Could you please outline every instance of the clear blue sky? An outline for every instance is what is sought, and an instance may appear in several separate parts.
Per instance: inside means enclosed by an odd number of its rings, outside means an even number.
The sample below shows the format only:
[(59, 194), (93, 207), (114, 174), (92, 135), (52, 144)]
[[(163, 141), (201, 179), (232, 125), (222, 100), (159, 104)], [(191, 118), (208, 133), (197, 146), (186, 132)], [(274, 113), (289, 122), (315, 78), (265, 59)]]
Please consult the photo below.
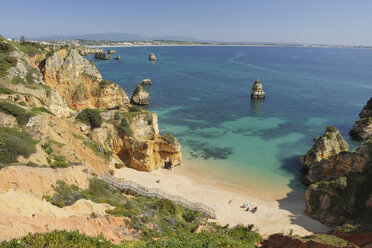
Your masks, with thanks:
[(207, 40), (227, 41), (286, 42), (367, 45), (372, 45), (372, 0), (181, 0), (51, 0), (1, 0), (1, 11), (0, 33), (6, 37), (35, 36), (82, 34), (113, 32), (131, 33), (148, 36), (178, 35)]

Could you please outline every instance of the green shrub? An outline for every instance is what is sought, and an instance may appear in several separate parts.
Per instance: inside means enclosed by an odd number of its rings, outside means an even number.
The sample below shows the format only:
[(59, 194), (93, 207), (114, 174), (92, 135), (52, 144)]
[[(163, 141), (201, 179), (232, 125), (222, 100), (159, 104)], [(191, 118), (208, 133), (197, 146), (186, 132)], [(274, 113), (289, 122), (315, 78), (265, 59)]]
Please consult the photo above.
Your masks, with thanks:
[(54, 160), (55, 160), (51, 167), (54, 168), (66, 168), (70, 166), (70, 164), (69, 163), (65, 161), (65, 158), (60, 156), (56, 156), (55, 158), (54, 156)]
[(176, 143), (176, 139), (171, 133), (167, 133), (161, 136), (166, 140), (168, 144), (170, 144), (174, 145)]
[(77, 247), (75, 248), (82, 247), (109, 248), (119, 248), (119, 246), (115, 245), (108, 241), (101, 234), (97, 237), (91, 237), (81, 234), (77, 231), (58, 230), (46, 233), (31, 233), (23, 237), (18, 239), (14, 239), (10, 241), (4, 241), (0, 243), (0, 247), (6, 248), (25, 247), (40, 247), (57, 248), (64, 247), (68, 248)]
[(129, 110), (129, 112), (143, 112), (144, 110), (142, 107), (134, 105), (135, 106), (132, 106)]
[[(67, 184), (63, 181), (59, 180), (56, 187), (54, 187), (55, 192), (53, 196), (49, 198), (49, 200), (52, 204), (62, 208), (63, 207), (72, 205), (78, 200), (83, 198), (83, 191), (79, 189), (80, 188), (75, 185), (69, 185)], [(48, 199), (46, 196), (45, 199)]]
[(131, 135), (133, 134), (133, 132), (126, 118), (127, 117), (123, 117), (118, 125), (118, 126), (120, 129), (121, 130), (126, 134)]
[(0, 164), (7, 164), (17, 162), (17, 157), (21, 155), (27, 158), (32, 154), (36, 152), (36, 147), (37, 141), (33, 139), (28, 133), (21, 131), (17, 131), (16, 129), (12, 128), (0, 127)]
[(10, 69), (11, 65), (6, 59), (1, 59), (0, 57), (0, 77), (6, 76), (8, 73), (7, 71)]
[(42, 52), (42, 50), (43, 52), (45, 47), (40, 43), (36, 42), (32, 42), (24, 41), (24, 42), (17, 43), (19, 42), (14, 43), (15, 46), (23, 52), (30, 56), (33, 56)]
[(303, 238), (300, 239), (307, 241), (308, 240), (312, 240), (319, 243), (331, 245), (337, 247), (346, 247), (348, 243), (346, 240), (339, 238), (333, 235), (319, 234), (314, 234), (312, 235), (303, 237)]
[(83, 111), (78, 114), (76, 118), (84, 123), (89, 124), (92, 129), (101, 127), (102, 122), (102, 118), (100, 115), (98, 110), (94, 109), (84, 109)]
[(28, 121), (31, 116), (33, 115), (26, 110), (12, 103), (5, 101), (2, 102), (0, 102), (0, 111), (13, 116), (16, 117), (17, 121), (17, 123), (21, 125), (25, 125)]

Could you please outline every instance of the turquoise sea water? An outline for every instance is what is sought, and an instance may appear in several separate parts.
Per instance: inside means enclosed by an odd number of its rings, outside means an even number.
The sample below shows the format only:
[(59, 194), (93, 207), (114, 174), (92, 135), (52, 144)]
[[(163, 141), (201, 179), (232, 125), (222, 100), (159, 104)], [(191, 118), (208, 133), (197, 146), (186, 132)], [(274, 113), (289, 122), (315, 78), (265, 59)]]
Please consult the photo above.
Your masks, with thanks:
[[(338, 128), (351, 146), (355, 147), (358, 143), (352, 142), (348, 133), (366, 101), (372, 96), (372, 50), (350, 49), (275, 47), (130, 47), (126, 48), (114, 48), (122, 60), (100, 61), (95, 62), (104, 79), (114, 81), (124, 88), (130, 97), (136, 85), (144, 78), (150, 78), (154, 85), (145, 87), (150, 94), (150, 102), (149, 109), (159, 115), (160, 132), (172, 132), (179, 140), (183, 148), (184, 159), (200, 166), (211, 180), (222, 180), (221, 175), (233, 179), (231, 183), (245, 183), (253, 185), (270, 185), (280, 189), (301, 187), (301, 182), (297, 179), (301, 167), (298, 161), (300, 156), (310, 149), (313, 143), (313, 138), (321, 135), (328, 124)], [(250, 100), (251, 86), (256, 78), (261, 78), (266, 96), (266, 100)], [(156, 54), (158, 61), (152, 63), (146, 59), (151, 52)]]

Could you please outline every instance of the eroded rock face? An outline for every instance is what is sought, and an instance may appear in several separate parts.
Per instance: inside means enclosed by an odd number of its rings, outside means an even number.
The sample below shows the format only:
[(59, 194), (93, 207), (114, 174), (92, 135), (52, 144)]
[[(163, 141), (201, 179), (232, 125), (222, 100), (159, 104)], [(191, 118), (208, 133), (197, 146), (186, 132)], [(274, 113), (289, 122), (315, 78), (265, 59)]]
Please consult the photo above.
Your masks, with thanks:
[(53, 55), (46, 59), (45, 64), (42, 69), (45, 84), (58, 91), (58, 92), (67, 102), (70, 107), (79, 110), (87, 108), (117, 108), (130, 106), (129, 100), (124, 91), (119, 86), (112, 82), (106, 81), (102, 81), (102, 77), (95, 66), (95, 65), (80, 55), (76, 49), (69, 50), (63, 49), (54, 53)]
[(364, 107), (362, 111), (359, 115), (360, 119), (356, 121), (353, 127), (350, 131), (350, 134), (356, 139), (361, 141), (365, 141), (371, 139), (372, 137), (372, 98), (371, 98)]
[(149, 60), (152, 61), (157, 61), (157, 59), (155, 55), (156, 54), (151, 53), (149, 56)]
[(149, 99), (149, 93), (145, 90), (144, 89), (141, 85), (137, 85), (137, 87), (135, 89), (131, 98), (131, 102), (132, 104), (141, 105), (145, 105), (149, 104), (148, 97)]
[(342, 151), (348, 151), (348, 143), (344, 140), (342, 136), (336, 128), (328, 125), (324, 134), (319, 138), (314, 139), (315, 142), (311, 150), (310, 150), (303, 156), (300, 159), (303, 166), (309, 169), (316, 163), (333, 155), (337, 154)]
[(172, 167), (179, 165), (182, 161), (181, 146), (175, 138), (171, 139), (159, 135), (157, 114), (152, 113), (136, 113), (129, 117), (125, 117), (132, 131), (132, 135), (122, 134), (122, 144), (116, 152), (120, 159), (128, 166), (141, 171), (150, 171), (158, 168), (167, 166)]
[(265, 98), (265, 94), (266, 95), (264, 91), (263, 90), (261, 81), (258, 78), (254, 83), (252, 88), (251, 97), (253, 99), (261, 99)]
[(144, 79), (143, 81), (142, 79), (141, 85), (152, 85), (152, 83), (150, 79)]

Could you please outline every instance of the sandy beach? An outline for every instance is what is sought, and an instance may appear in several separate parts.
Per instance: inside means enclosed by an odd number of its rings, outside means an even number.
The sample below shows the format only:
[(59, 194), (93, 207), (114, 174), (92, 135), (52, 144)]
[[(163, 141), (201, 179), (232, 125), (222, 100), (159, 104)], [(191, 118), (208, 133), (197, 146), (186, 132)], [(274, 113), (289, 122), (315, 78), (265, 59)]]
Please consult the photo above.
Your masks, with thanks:
[[(215, 221), (222, 225), (229, 224), (231, 227), (239, 224), (254, 224), (254, 230), (256, 230), (262, 235), (269, 235), (275, 233), (282, 233), (289, 234), (293, 229), (293, 233), (301, 236), (319, 232), (327, 232), (329, 228), (314, 220), (305, 215), (305, 198), (303, 193), (293, 194), (289, 193), (282, 199), (268, 198), (269, 194), (262, 197), (246, 193), (240, 189), (232, 186), (214, 182), (209, 183), (200, 175), (194, 174), (187, 169), (187, 163), (180, 167), (169, 170), (161, 169), (150, 172), (142, 172), (127, 168), (117, 170), (115, 176), (121, 178), (134, 181), (146, 187), (158, 188), (170, 194), (176, 195), (180, 195), (191, 201), (203, 203), (215, 209), (217, 217)], [(245, 203), (250, 203), (250, 208), (257, 207), (258, 209), (256, 213), (247, 212), (241, 206)], [(159, 179), (160, 183), (155, 182)], [(233, 202), (229, 203), (230, 199)]]

